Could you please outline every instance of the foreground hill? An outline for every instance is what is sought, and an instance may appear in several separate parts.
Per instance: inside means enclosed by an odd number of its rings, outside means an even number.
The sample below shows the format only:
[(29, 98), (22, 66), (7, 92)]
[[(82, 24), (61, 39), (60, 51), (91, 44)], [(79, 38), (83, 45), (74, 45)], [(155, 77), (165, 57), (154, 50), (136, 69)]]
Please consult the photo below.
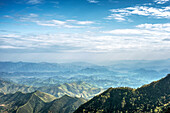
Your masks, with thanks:
[(110, 88), (101, 94), (95, 97), (86, 103), (80, 106), (75, 112), (76, 113), (97, 113), (95, 112), (104, 113), (122, 113), (120, 112), (127, 113), (125, 112), (132, 113), (138, 113), (142, 112), (149, 113), (154, 112), (158, 113), (163, 112), (169, 109), (170, 111), (170, 75), (169, 73), (166, 77), (159, 80), (155, 82), (153, 82), (147, 85), (145, 85), (137, 89), (127, 88)]
[(25, 93), (29, 93), (33, 92), (37, 90), (51, 94), (57, 97), (61, 97), (66, 94), (70, 96), (77, 97), (82, 97), (88, 99), (93, 97), (97, 94), (101, 93), (103, 90), (102, 88), (98, 88), (84, 82), (79, 82), (67, 83), (59, 85), (56, 85), (47, 87), (43, 87), (37, 88), (39, 87), (34, 87), (23, 85), (16, 84), (12, 82), (7, 81), (0, 79), (0, 93), (14, 93), (18, 91)]
[(49, 113), (47, 112), (57, 113), (61, 112), (62, 113), (71, 113), (76, 110), (79, 106), (85, 102), (85, 100), (81, 98), (71, 97), (70, 97), (66, 95), (58, 99), (57, 98), (49, 94), (38, 91), (36, 91), (32, 93), (26, 93), (26, 94), (19, 92), (14, 93), (16, 94), (6, 94), (6, 95), (1, 93), (0, 96), (0, 112), (8, 112), (13, 113), (11, 112), (22, 113)]

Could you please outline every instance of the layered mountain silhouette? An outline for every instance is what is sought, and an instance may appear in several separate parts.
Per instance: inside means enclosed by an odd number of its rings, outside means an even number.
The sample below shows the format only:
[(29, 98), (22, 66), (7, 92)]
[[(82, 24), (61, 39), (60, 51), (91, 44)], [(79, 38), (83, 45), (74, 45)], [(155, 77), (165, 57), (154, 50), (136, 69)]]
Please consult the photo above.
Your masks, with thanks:
[(151, 81), (160, 79), (161, 78), (170, 71), (169, 66), (170, 68), (170, 59), (165, 59), (167, 60), (162, 60), (148, 61), (142, 60), (118, 61), (110, 62), (109, 65), (101, 65), (103, 64), (97, 65), (83, 62), (65, 63), (47, 63), (43, 62), (39, 63), (27, 62), (0, 62), (0, 78), (19, 84), (20, 84), (37, 87), (50, 86), (57, 85), (65, 83), (68, 83), (82, 81), (86, 82), (98, 87), (103, 88), (116, 87), (120, 87), (124, 86), (136, 88), (141, 86), (141, 85), (150, 83)]
[(159, 80), (143, 86), (137, 89), (128, 88), (126, 87), (114, 88), (110, 88), (101, 94), (88, 101), (88, 102), (80, 106), (74, 113), (143, 113), (141, 112), (147, 113), (151, 113), (156, 112), (154, 113), (168, 112), (166, 113), (170, 112), (170, 75), (169, 73), (166, 77)]
[(66, 94), (70, 96), (82, 97), (88, 99), (93, 97), (97, 94), (101, 93), (104, 90), (101, 88), (94, 87), (94, 86), (84, 82), (79, 82), (67, 83), (59, 85), (50, 86), (46, 87), (35, 87), (23, 85), (21, 85), (11, 82), (0, 79), (0, 93), (14, 93), (18, 91), (25, 93), (29, 93), (33, 92), (37, 90), (51, 94), (57, 97), (61, 97)]
[(55, 63), (51, 63), (43, 62), (39, 63), (27, 62), (0, 62), (0, 72), (48, 72), (46, 71), (51, 72), (65, 71), (76, 70), (80, 70), (85, 68), (83, 67), (92, 66), (96, 66), (93, 64), (83, 62), (67, 63), (59, 63), (61, 64)]
[(36, 91), (32, 93), (27, 93), (17, 92), (13, 94), (5, 94), (1, 93), (0, 96), (0, 112), (5, 113), (3, 112), (16, 113), (71, 113), (76, 110), (79, 106), (85, 102), (86, 100), (82, 98), (72, 97), (65, 95), (63, 97), (56, 99), (56, 97), (49, 94), (38, 91)]
[[(48, 87), (44, 87), (38, 88), (44, 91), (57, 95), (61, 93), (62, 98), (58, 98), (52, 95), (42, 92), (38, 91), (33, 87), (23, 86), (19, 85), (9, 82), (1, 80), (0, 83), (0, 112), (5, 113), (62, 113), (73, 113), (71, 112), (78, 113), (169, 113), (170, 111), (170, 73), (167, 76), (159, 80), (143, 86), (139, 88), (135, 89), (126, 87), (110, 88), (104, 92), (96, 96), (87, 102), (84, 98), (71, 97), (67, 95), (62, 96), (65, 92), (65, 94), (82, 96), (82, 94), (88, 94), (93, 88), (90, 90), (91, 86), (83, 82), (58, 85), (59, 86)], [(26, 91), (28, 91), (24, 89), (32, 89), (37, 91), (31, 93), (27, 93), (17, 92), (13, 94), (6, 94), (5, 91), (11, 92), (9, 90), (16, 91), (19, 89)], [(85, 93), (84, 91), (89, 91)]]

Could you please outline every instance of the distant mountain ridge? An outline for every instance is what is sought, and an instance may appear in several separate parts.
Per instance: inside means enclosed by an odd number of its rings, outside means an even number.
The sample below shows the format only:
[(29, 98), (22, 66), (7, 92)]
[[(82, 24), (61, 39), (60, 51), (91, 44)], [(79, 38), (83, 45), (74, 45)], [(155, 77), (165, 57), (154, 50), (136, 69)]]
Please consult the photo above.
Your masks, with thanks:
[(125, 112), (130, 113), (157, 113), (166, 112), (168, 109), (170, 112), (170, 75), (169, 73), (166, 77), (159, 80), (143, 86), (137, 89), (127, 88), (122, 87), (120, 88), (110, 88), (101, 94), (95, 97), (86, 103), (80, 106), (74, 113), (97, 113), (95, 112), (104, 113), (122, 113), (120, 112), (127, 113)]
[(60, 113), (58, 112), (65, 113), (71, 113), (82, 104), (86, 101), (82, 98), (71, 97), (66, 95), (58, 99), (55, 99), (57, 98), (53, 96), (39, 91), (36, 91), (32, 93), (26, 93), (26, 94), (19, 92), (17, 92), (13, 94), (1, 94), (0, 97), (0, 112), (7, 112), (14, 113), (12, 112), (21, 113), (50, 113), (48, 112), (56, 113)]
[(75, 82), (80, 81), (84, 81), (93, 85), (97, 86), (101, 88), (118, 87), (122, 87), (126, 86), (136, 88), (141, 86), (141, 85), (149, 83), (154, 80), (157, 80), (163, 77), (162, 75), (164, 75), (170, 72), (170, 60), (166, 60), (144, 61), (145, 60), (135, 61), (115, 61), (110, 65), (104, 65), (106, 66), (92, 64), (83, 62), (67, 63), (50, 63), (42, 62), (44, 63), (22, 62), (0, 62), (0, 77), (14, 82), (20, 84), (37, 87), (48, 86), (59, 84)]
[(79, 63), (81, 64), (75, 63), (45, 63), (47, 62), (43, 63), (39, 63), (27, 62), (0, 62), (0, 72), (51, 72), (66, 71), (76, 70), (80, 70), (87, 66), (94, 66), (94, 64), (86, 63)]

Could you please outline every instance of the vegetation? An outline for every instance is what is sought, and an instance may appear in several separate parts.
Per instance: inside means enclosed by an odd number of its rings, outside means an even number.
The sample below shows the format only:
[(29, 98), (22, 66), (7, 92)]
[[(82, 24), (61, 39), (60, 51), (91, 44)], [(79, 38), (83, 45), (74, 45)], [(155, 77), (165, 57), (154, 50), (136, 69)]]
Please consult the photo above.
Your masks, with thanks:
[(138, 113), (142, 112), (149, 113), (153, 113), (168, 112), (168, 111), (170, 107), (170, 75), (169, 73), (166, 77), (160, 80), (147, 85), (145, 85), (137, 89), (128, 88), (124, 87), (118, 88), (109, 88), (108, 90), (97, 96), (96, 96), (92, 99), (86, 103), (80, 106), (75, 112), (76, 113), (101, 113)]
[(51, 113), (71, 113), (77, 109), (81, 104), (85, 103), (85, 101), (87, 101), (82, 98), (71, 97), (66, 95), (60, 98), (56, 99), (57, 98), (49, 94), (38, 91), (36, 91), (32, 93), (26, 93), (26, 94), (19, 92), (17, 92), (13, 94), (0, 94), (0, 112), (2, 113), (6, 112), (13, 113)]

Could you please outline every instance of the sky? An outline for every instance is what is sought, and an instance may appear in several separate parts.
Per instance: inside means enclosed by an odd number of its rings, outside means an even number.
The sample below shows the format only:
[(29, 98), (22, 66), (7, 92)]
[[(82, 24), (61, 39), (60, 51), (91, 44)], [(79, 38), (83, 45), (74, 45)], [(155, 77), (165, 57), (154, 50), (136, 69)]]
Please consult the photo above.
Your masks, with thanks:
[(0, 61), (20, 61), (43, 62), (75, 62), (79, 61), (92, 62), (102, 62), (116, 60), (148, 60), (165, 59), (170, 58), (170, 0), (0, 0)]

